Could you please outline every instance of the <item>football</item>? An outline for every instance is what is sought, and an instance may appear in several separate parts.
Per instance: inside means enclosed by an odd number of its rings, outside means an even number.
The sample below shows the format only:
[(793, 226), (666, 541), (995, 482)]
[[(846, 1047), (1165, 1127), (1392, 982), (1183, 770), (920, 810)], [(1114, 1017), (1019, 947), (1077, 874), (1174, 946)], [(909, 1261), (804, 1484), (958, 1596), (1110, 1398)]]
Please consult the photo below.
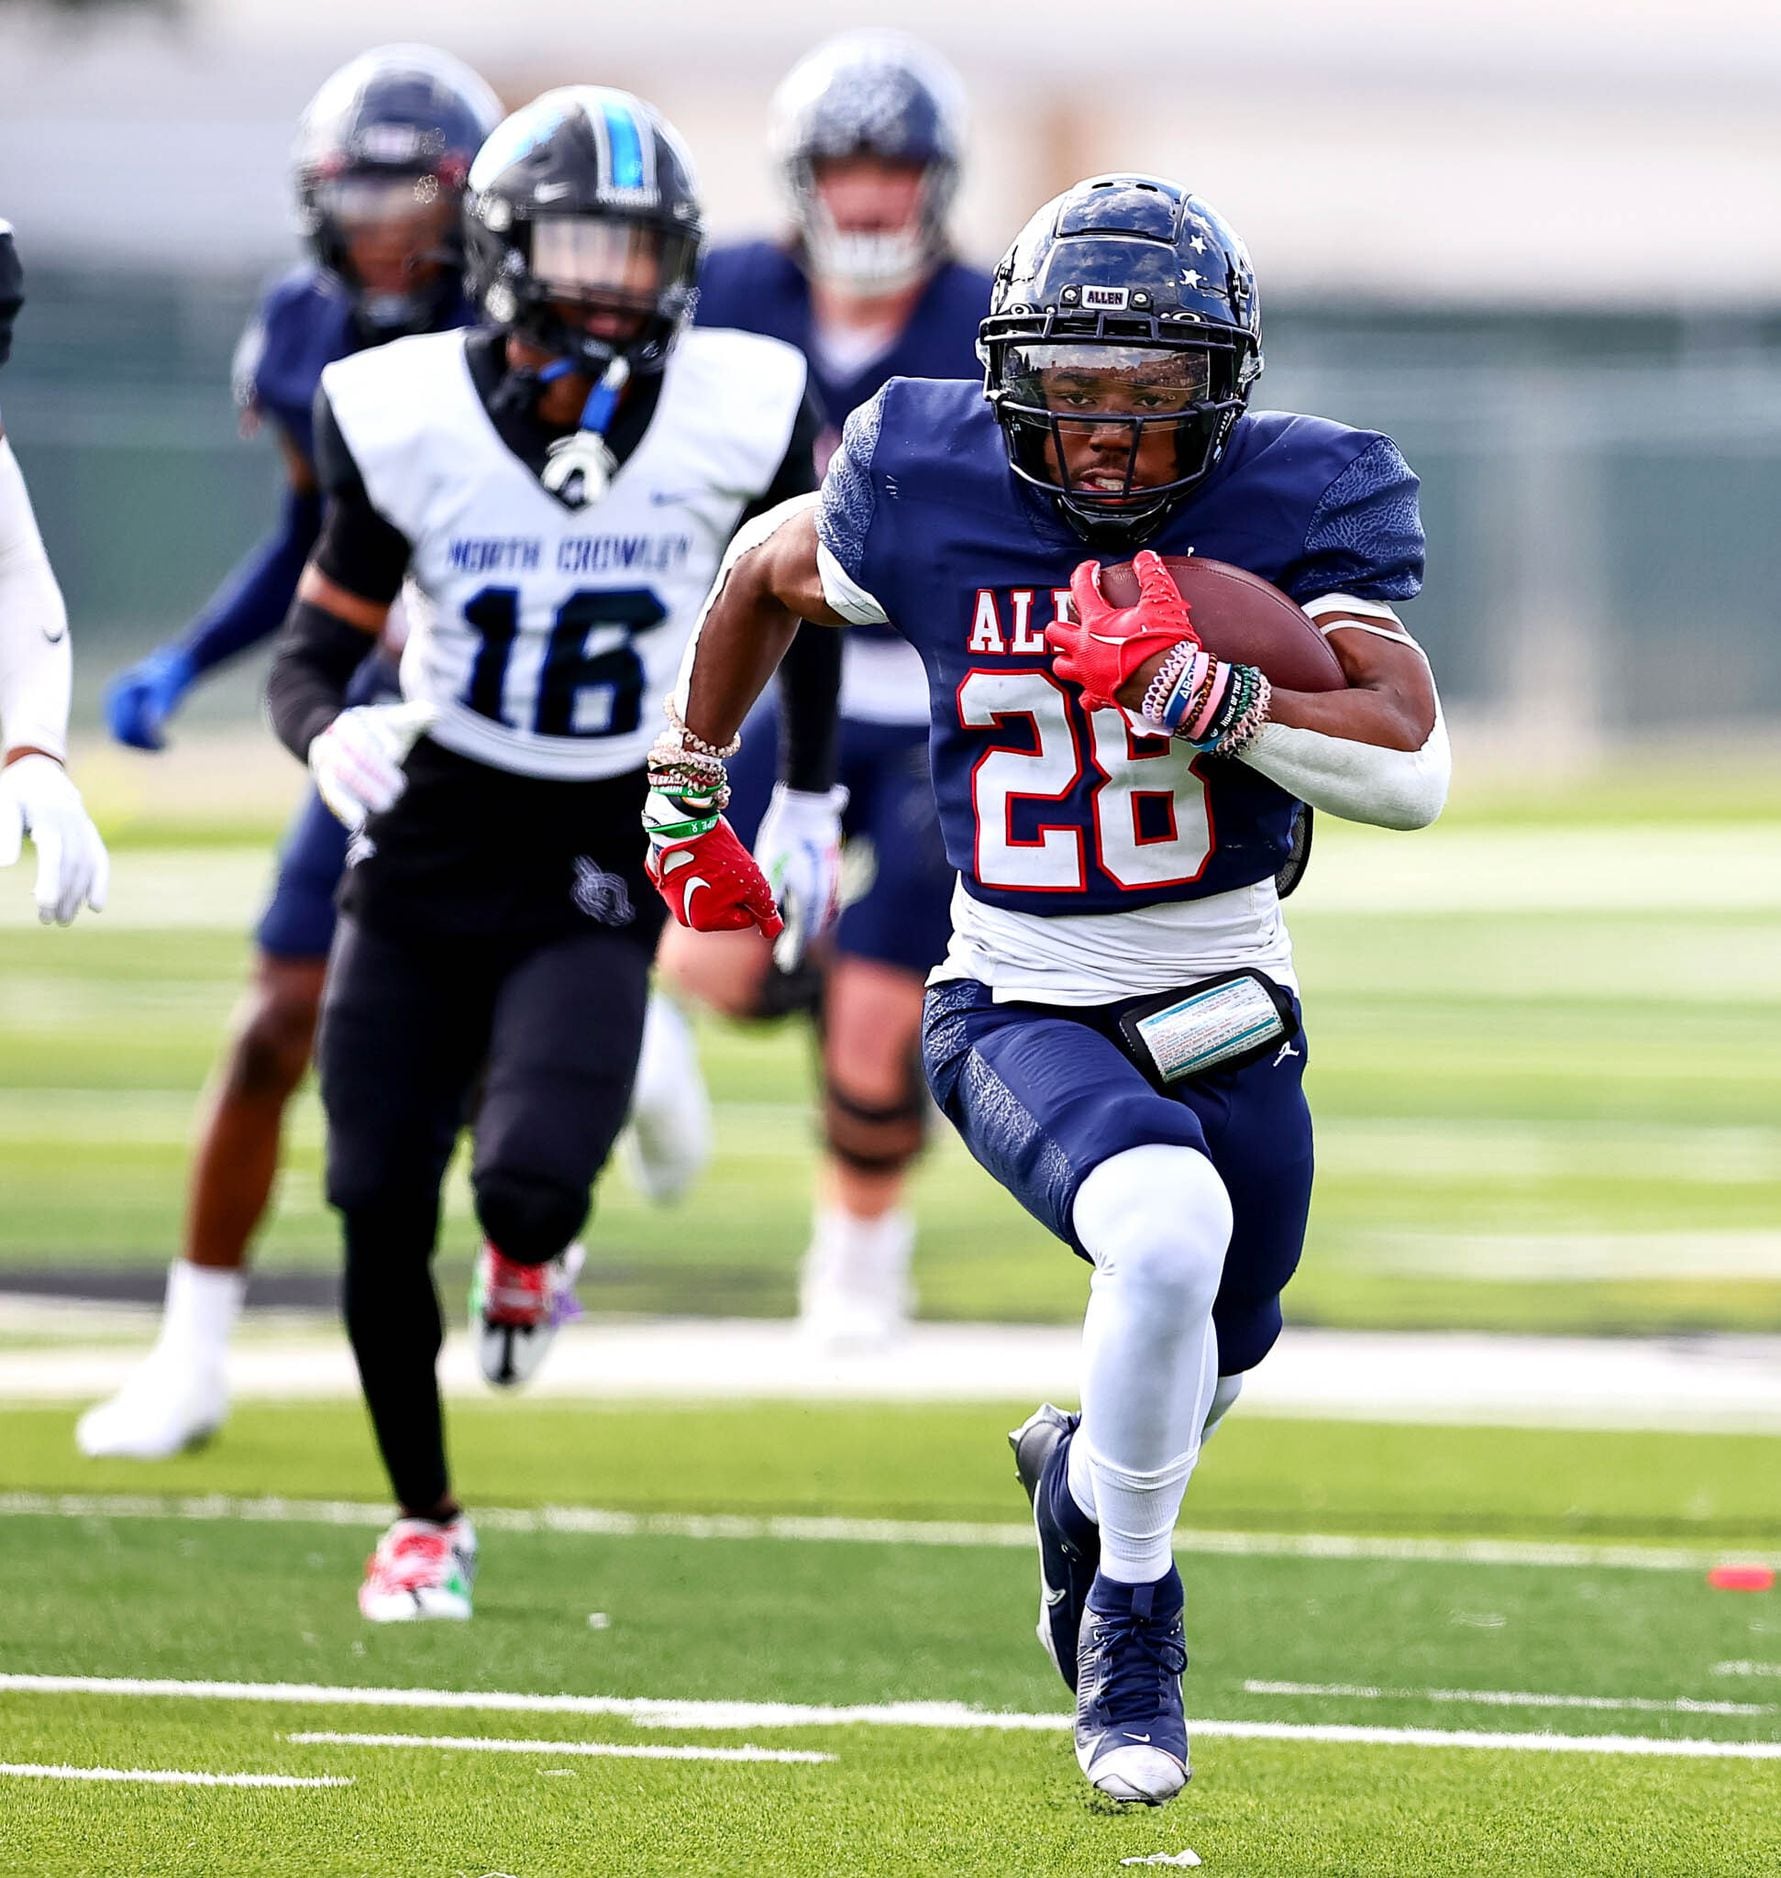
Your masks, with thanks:
[[(1189, 607), (1193, 625), (1206, 649), (1219, 657), (1258, 666), (1273, 684), (1287, 690), (1314, 692), (1344, 688), (1347, 679), (1326, 640), (1294, 601), (1267, 581), (1236, 566), (1197, 557), (1166, 556), (1164, 562)], [(1129, 606), (1137, 600), (1137, 581), (1129, 562), (1103, 567), (1101, 582), (1103, 593), (1115, 606)]]

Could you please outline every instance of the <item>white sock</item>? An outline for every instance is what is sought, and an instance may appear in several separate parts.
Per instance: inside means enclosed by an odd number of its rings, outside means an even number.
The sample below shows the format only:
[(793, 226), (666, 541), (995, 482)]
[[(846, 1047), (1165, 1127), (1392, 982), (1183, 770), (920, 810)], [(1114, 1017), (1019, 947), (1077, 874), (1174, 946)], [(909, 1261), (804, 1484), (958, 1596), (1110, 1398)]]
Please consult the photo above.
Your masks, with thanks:
[(648, 999), (633, 1092), (633, 1107), (674, 1108), (687, 1077), (689, 1064), (696, 1064), (696, 1054), (690, 1026), (675, 1002), (659, 989), (651, 989)]
[(1097, 1167), (1078, 1191), (1071, 1223), (1096, 1265), (1084, 1324), (1083, 1419), (1069, 1458), (1072, 1495), (1101, 1527), (1101, 1571), (1118, 1582), (1151, 1583), (1171, 1568), (1170, 1539), (1218, 1389), (1217, 1342), (1211, 1315), (1232, 1225), (1229, 1197), (1209, 1160), (1192, 1148), (1155, 1144), (1126, 1151)]
[(816, 1209), (806, 1269), (814, 1279), (850, 1294), (887, 1295), (905, 1301), (915, 1239), (914, 1217), (898, 1207), (875, 1218), (861, 1217), (838, 1207), (824, 1207)]
[(156, 1354), (178, 1361), (221, 1366), (242, 1302), (247, 1277), (244, 1271), (198, 1266), (183, 1258), (175, 1260), (170, 1268), (161, 1327), (156, 1346)]

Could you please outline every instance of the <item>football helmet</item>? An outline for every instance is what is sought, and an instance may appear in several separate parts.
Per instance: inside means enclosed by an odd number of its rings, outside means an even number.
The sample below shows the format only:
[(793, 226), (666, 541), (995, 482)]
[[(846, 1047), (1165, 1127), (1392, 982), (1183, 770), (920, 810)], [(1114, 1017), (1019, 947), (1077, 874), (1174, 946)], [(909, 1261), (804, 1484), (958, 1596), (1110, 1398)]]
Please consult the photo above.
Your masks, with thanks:
[[(966, 111), (963, 85), (953, 68), (933, 50), (901, 32), (877, 29), (843, 34), (812, 51), (782, 80), (771, 106), (770, 144), (791, 196), (796, 224), (812, 273), (862, 292), (890, 293), (913, 282), (947, 245), (946, 219), (958, 180)], [(817, 163), (863, 153), (920, 165), (923, 177), (916, 211), (904, 228), (886, 231), (848, 231), (838, 227), (818, 189)]]
[(1018, 478), (1048, 493), (1077, 532), (1092, 543), (1120, 547), (1140, 542), (1212, 471), (1263, 367), (1260, 306), (1249, 256), (1241, 240), (1210, 205), (1173, 182), (1145, 175), (1111, 174), (1083, 180), (1033, 215), (999, 263), (977, 348), (986, 370), (985, 393), (1003, 430), (1010, 466)]
[[(419, 45), (395, 45), (368, 50), (327, 78), (302, 115), (293, 152), (298, 227), (316, 260), (348, 293), (362, 322), (381, 338), (429, 328), (457, 298), (463, 260), (459, 211), (470, 162), (501, 115), (498, 98), (478, 75), (450, 55)], [(368, 243), (380, 251), (372, 264), (362, 259)]]
[(678, 134), (652, 107), (623, 90), (574, 85), (549, 91), (501, 123), (471, 167), (466, 208), (467, 286), (491, 324), (512, 331), (577, 371), (601, 379), (618, 360), (634, 373), (659, 372), (693, 308), (704, 224), (691, 160)]

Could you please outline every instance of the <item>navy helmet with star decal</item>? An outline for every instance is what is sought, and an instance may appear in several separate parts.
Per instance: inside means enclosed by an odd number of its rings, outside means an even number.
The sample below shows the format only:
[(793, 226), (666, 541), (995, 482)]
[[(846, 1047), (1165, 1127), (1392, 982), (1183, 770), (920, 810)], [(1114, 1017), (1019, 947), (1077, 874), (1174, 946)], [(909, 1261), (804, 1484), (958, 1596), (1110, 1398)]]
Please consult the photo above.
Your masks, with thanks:
[[(978, 351), (986, 369), (985, 394), (1000, 422), (1011, 468), (1024, 481), (1050, 493), (1067, 520), (1089, 541), (1115, 544), (1139, 542), (1212, 471), (1262, 369), (1260, 306), (1249, 256), (1240, 238), (1206, 202), (1166, 179), (1127, 173), (1092, 177), (1063, 192), (1031, 217), (996, 268), (988, 317), (980, 325)], [(1073, 480), (1064, 466), (1088, 434), (1120, 440), (1092, 481)], [(1156, 474), (1151, 450), (1140, 474), (1147, 439), (1167, 437), (1174, 446), (1164, 474)]]
[(583, 373), (600, 378), (619, 360), (632, 374), (659, 371), (692, 310), (704, 226), (691, 160), (678, 134), (654, 109), (625, 90), (570, 85), (547, 92), (499, 124), (471, 166), (465, 213), (469, 289), (488, 319)]

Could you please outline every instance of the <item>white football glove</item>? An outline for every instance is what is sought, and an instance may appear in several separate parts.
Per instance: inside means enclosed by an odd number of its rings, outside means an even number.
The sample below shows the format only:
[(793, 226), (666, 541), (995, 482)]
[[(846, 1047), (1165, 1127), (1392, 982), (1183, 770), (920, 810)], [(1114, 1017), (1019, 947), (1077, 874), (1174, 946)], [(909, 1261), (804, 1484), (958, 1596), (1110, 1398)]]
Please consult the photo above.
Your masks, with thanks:
[(109, 857), (98, 832), (87, 813), (79, 791), (58, 760), (36, 753), (22, 756), (0, 770), (0, 867), (20, 859), (23, 837), (28, 833), (38, 852), (35, 898), (41, 921), (70, 925), (83, 902), (96, 912), (104, 908), (109, 876)]
[(309, 744), (308, 765), (316, 787), (327, 807), (349, 831), (359, 831), (369, 815), (384, 813), (404, 794), (408, 782), (402, 766), (416, 741), (434, 721), (437, 707), (427, 702), (407, 701), (395, 704), (352, 707), (344, 711)]
[(777, 783), (757, 835), (753, 854), (771, 887), (786, 925), (774, 945), (774, 963), (783, 971), (794, 969), (811, 943), (832, 923), (838, 913), (841, 860), (841, 818), (849, 792), (839, 785), (821, 793), (794, 790)]

